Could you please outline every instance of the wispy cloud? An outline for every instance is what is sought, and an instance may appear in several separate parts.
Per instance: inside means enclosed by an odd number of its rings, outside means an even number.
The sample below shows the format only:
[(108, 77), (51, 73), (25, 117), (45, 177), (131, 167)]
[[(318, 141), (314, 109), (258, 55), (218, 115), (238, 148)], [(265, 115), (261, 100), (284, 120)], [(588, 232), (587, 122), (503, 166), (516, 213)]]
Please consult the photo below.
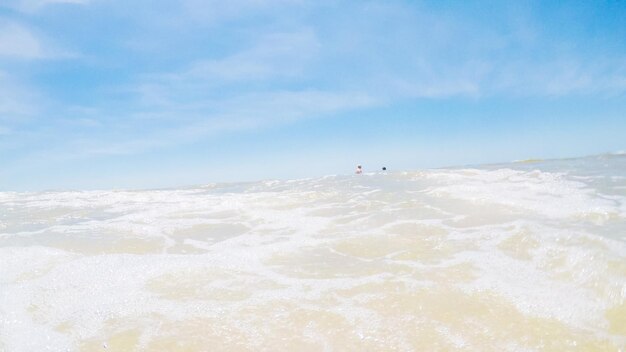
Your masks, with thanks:
[(22, 12), (31, 13), (38, 11), (42, 9), (48, 5), (61, 4), (65, 4), (84, 5), (89, 3), (93, 0), (6, 0), (6, 2), (2, 5)]
[[(402, 101), (420, 99), (451, 99), (459, 97), (479, 98), (494, 96), (548, 96), (624, 90), (624, 70), (615, 65), (619, 59), (599, 61), (596, 57), (584, 58), (572, 52), (557, 51), (535, 58), (533, 48), (547, 44), (539, 42), (539, 29), (531, 22), (515, 17), (516, 21), (503, 21), (505, 27), (487, 26), (481, 21), (463, 18), (447, 13), (420, 12), (409, 6), (393, 4), (370, 4), (356, 9), (352, 17), (335, 15), (326, 21), (335, 21), (332, 34), (309, 23), (278, 32), (270, 26), (259, 33), (251, 33), (238, 48), (185, 62), (176, 69), (137, 73), (131, 82), (120, 88), (131, 103), (122, 112), (112, 113), (109, 108), (95, 107), (89, 116), (77, 117), (74, 121), (101, 121), (91, 127), (108, 129), (111, 134), (81, 142), (81, 148), (68, 148), (75, 157), (141, 153), (151, 149), (190, 143), (218, 134), (286, 124), (377, 106), (388, 106)], [(195, 16), (221, 14), (233, 18), (239, 15), (232, 9), (284, 5), (283, 1), (224, 4), (183, 1), (184, 8)], [(105, 123), (98, 116), (107, 115), (118, 116)], [(386, 20), (385, 25), (370, 19), (374, 16)], [(519, 51), (518, 58), (507, 54), (511, 50)]]
[[(22, 146), (33, 164), (58, 159), (69, 160), (145, 153), (209, 140), (216, 135), (230, 135), (255, 129), (286, 130), (303, 120), (313, 124), (315, 119), (353, 116), (373, 107), (380, 109), (473, 100), (479, 105), (494, 98), (587, 99), (625, 94), (626, 90), (626, 50), (612, 42), (617, 25), (581, 39), (586, 29), (565, 30), (576, 25), (570, 17), (555, 27), (542, 18), (560, 11), (531, 3), (500, 2), (482, 3), (425, 1), (361, 2), (320, 2), (300, 0), (192, 0), (168, 1), (138, 0), (0, 0), (4, 18), (0, 20), (0, 134), (15, 146)], [(58, 59), (73, 57), (72, 66)], [(28, 129), (30, 139), (21, 136)], [(85, 56), (70, 53), (75, 50)]]
[[(322, 45), (330, 46), (352, 60), (354, 67), (346, 67), (349, 71), (362, 74), (347, 77), (357, 85), (385, 93), (391, 102), (406, 99), (435, 99), (459, 97), (526, 96), (559, 96), (589, 94), (618, 94), (624, 91), (626, 52), (585, 51), (585, 47), (568, 38), (546, 33), (543, 25), (534, 19), (529, 9), (522, 5), (506, 6), (498, 11), (501, 17), (490, 23), (471, 16), (461, 16), (453, 11), (429, 11), (416, 6), (392, 3), (377, 3), (363, 7), (357, 18), (381, 17), (379, 21), (361, 21), (357, 19), (345, 19), (349, 25), (339, 27), (338, 33)], [(347, 52), (340, 48), (351, 48)]]
[(57, 59), (78, 58), (78, 54), (56, 47), (50, 44), (50, 40), (37, 33), (25, 25), (11, 21), (3, 21), (0, 17), (0, 59), (3, 58), (24, 60), (45, 59)]
[(45, 52), (40, 40), (30, 31), (25, 27), (16, 23), (10, 22), (0, 22), (0, 56), (16, 58), (31, 59), (36, 59), (45, 57)]
[(229, 1), (213, 0), (182, 0), (181, 3), (183, 11), (183, 15), (187, 20), (198, 21), (210, 24), (231, 20), (254, 13), (259, 14), (269, 11), (273, 11), (278, 7), (298, 5), (303, 5), (306, 1), (298, 0), (233, 0)]
[(42, 102), (32, 88), (28, 88), (21, 84), (7, 73), (0, 70), (0, 121), (7, 121), (18, 122), (24, 120), (25, 118), (35, 116), (39, 110), (37, 102)]
[(537, 62), (533, 62), (513, 60), (502, 64), (501, 68), (494, 72), (494, 80), (490, 82), (492, 91), (520, 96), (530, 95), (541, 96), (558, 96), (596, 94), (611, 95), (626, 91), (626, 57), (621, 60), (617, 59), (595, 58), (591, 60), (585, 60), (576, 55), (564, 55)]
[(289, 123), (305, 119), (323, 118), (333, 114), (380, 105), (381, 101), (377, 97), (361, 92), (304, 90), (306, 91), (279, 91), (251, 93), (246, 95), (233, 97), (215, 102), (210, 108), (196, 106), (174, 105), (169, 109), (139, 110), (129, 116), (133, 119), (124, 123), (125, 128), (143, 128), (140, 139), (135, 135), (125, 137), (119, 135), (112, 139), (107, 137), (103, 140), (92, 140), (80, 148), (73, 148), (68, 157), (88, 157), (99, 155), (133, 154), (156, 148), (193, 143), (219, 134), (263, 128)]
[(214, 81), (225, 83), (229, 81), (252, 81), (260, 79), (295, 76), (302, 73), (308, 60), (315, 56), (320, 47), (320, 43), (311, 29), (293, 33), (271, 33), (264, 36), (251, 47), (235, 54), (221, 59), (200, 61), (195, 63), (187, 70), (179, 74), (178, 80), (203, 80), (207, 82)]
[[(155, 73), (143, 75), (130, 90), (137, 94), (138, 102), (148, 106), (164, 106), (175, 104), (180, 108), (186, 103), (190, 106), (201, 104), (214, 99), (216, 93), (233, 86), (237, 87), (237, 95), (259, 88), (258, 83), (268, 82), (275, 84), (281, 80), (292, 80), (304, 77), (307, 66), (315, 58), (320, 45), (313, 31), (309, 29), (296, 32), (278, 33), (270, 33), (263, 36), (252, 45), (232, 54), (216, 59), (204, 59), (195, 61), (176, 71)], [(222, 93), (218, 94), (223, 97)]]
[(224, 105), (223, 101), (255, 91), (282, 90), (281, 83), (296, 81), (305, 77), (307, 65), (315, 58), (320, 45), (314, 33), (310, 29), (297, 32), (287, 33), (271, 33), (263, 36), (251, 46), (219, 59), (198, 60), (177, 71), (144, 75), (128, 90), (136, 95), (138, 103), (145, 107), (171, 108), (181, 112), (191, 110), (208, 109), (217, 105)]

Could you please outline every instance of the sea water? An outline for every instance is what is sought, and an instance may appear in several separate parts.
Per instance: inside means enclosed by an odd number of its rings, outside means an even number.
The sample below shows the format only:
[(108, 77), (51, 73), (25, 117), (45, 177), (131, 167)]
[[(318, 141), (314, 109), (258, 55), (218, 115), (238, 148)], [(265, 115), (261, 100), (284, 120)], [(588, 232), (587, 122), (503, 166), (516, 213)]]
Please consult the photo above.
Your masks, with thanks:
[(334, 176), (312, 179), (209, 185), (176, 189), (126, 191), (0, 192), (0, 351), (523, 351), (626, 351), (626, 155), (604, 155), (578, 159), (518, 162), (487, 166)]

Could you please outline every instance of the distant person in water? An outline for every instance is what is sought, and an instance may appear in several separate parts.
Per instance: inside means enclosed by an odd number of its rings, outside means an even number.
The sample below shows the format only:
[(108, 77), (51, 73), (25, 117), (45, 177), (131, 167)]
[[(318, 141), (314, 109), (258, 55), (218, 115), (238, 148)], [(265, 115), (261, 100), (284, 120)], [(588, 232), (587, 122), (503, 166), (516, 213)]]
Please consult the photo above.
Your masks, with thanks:
[(357, 167), (355, 173), (358, 174), (362, 174), (362, 169), (361, 165), (357, 165)]

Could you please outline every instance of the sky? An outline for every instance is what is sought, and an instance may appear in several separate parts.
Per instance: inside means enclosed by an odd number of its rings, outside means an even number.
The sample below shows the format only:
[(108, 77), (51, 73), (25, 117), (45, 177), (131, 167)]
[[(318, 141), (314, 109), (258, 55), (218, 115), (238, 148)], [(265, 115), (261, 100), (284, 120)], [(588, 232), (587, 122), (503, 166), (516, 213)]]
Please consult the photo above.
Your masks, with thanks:
[(366, 172), (380, 169), (405, 170), (539, 158), (573, 157), (626, 150), (626, 1), (418, 1), (182, 0), (0, 0), (0, 191), (28, 191), (60, 189), (156, 188), (220, 182), (299, 178), (352, 173), (356, 164), (362, 164)]

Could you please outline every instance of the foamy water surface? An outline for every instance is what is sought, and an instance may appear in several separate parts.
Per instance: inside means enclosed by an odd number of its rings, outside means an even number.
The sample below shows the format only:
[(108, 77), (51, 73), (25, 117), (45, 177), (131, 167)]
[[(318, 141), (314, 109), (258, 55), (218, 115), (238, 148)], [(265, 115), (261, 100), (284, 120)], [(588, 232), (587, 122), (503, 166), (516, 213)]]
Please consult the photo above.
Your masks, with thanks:
[(172, 190), (0, 193), (0, 351), (435, 351), (626, 351), (626, 155), (606, 155), (578, 159), (525, 162), (468, 168), (325, 177), (317, 179), (212, 185)]

